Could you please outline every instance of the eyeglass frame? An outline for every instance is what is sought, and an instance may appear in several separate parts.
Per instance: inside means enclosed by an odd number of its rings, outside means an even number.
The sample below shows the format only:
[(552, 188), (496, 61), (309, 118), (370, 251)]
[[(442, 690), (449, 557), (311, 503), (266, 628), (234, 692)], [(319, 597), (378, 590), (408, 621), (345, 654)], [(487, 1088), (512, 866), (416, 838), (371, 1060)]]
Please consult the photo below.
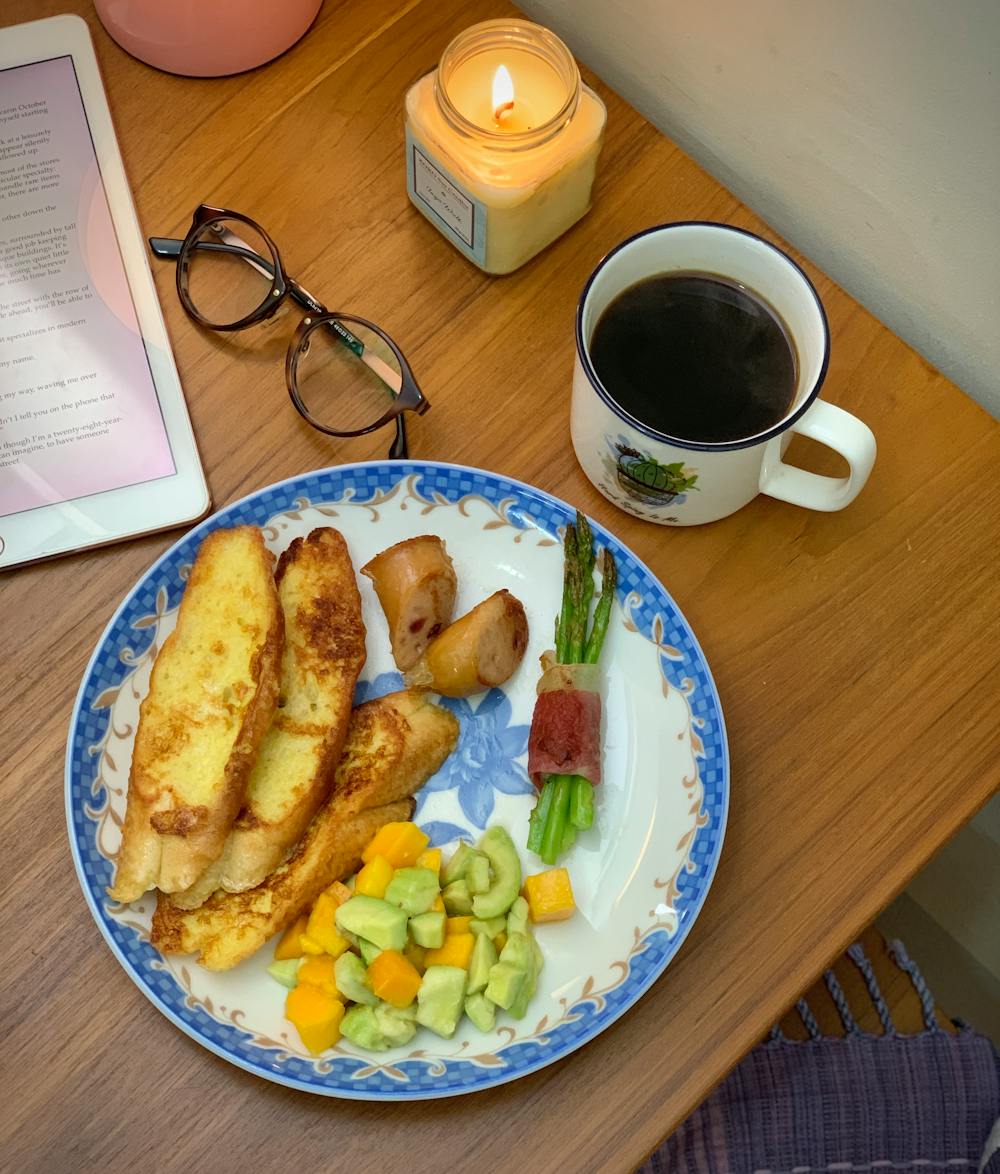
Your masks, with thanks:
[[(149, 245), (155, 257), (177, 262), (175, 282), (182, 308), (198, 325), (220, 332), (236, 332), (270, 319), (288, 297), (309, 312), (297, 325), (285, 356), (285, 382), (294, 407), (308, 424), (324, 434), (345, 438), (366, 435), (396, 420), (396, 436), (389, 453), (389, 459), (407, 459), (408, 451), (404, 413), (410, 410), (421, 416), (432, 406), (420, 390), (407, 360), (396, 342), (375, 323), (355, 315), (329, 310), (285, 270), (279, 251), (271, 236), (253, 219), (239, 212), (202, 203), (196, 208), (185, 239), (149, 237)], [(379, 419), (362, 429), (337, 430), (315, 420), (298, 392), (297, 365), (312, 332), (326, 325), (339, 339), (376, 373), (394, 397), (389, 408)], [(187, 285), (191, 253), (198, 246), (243, 254), (242, 259), (271, 282), (270, 291), (255, 310), (233, 323), (220, 324), (210, 321), (194, 305)], [(230, 233), (236, 243), (209, 244), (198, 239), (207, 225), (220, 220), (238, 221), (257, 232), (271, 251), (270, 263), (236, 234)], [(366, 359), (363, 344), (342, 324), (345, 320), (362, 326), (378, 335), (391, 349), (400, 366), (398, 389), (385, 375), (396, 376), (376, 355)], [(378, 370), (376, 363), (386, 368), (386, 374)]]

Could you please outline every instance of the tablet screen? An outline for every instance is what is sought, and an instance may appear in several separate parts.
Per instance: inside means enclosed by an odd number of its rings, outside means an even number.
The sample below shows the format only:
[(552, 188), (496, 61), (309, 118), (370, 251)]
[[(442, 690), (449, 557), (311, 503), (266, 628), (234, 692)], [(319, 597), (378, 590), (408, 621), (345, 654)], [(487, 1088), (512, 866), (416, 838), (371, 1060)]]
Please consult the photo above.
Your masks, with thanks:
[(71, 56), (0, 70), (0, 517), (173, 475), (175, 467), (115, 233)]

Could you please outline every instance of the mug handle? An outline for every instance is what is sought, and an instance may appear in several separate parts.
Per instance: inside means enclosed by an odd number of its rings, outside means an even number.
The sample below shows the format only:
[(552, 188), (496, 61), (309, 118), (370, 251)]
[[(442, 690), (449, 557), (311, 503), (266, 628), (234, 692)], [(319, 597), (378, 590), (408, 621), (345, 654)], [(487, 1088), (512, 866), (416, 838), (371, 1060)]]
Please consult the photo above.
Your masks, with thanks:
[(849, 476), (841, 478), (819, 475), (785, 463), (781, 459), (782, 437), (778, 437), (768, 443), (761, 469), (759, 484), (760, 491), (775, 498), (811, 509), (830, 512), (842, 509), (853, 501), (866, 483), (876, 457), (876, 440), (869, 427), (859, 419), (833, 404), (817, 399), (808, 411), (788, 429), (818, 441), (842, 455), (850, 466)]

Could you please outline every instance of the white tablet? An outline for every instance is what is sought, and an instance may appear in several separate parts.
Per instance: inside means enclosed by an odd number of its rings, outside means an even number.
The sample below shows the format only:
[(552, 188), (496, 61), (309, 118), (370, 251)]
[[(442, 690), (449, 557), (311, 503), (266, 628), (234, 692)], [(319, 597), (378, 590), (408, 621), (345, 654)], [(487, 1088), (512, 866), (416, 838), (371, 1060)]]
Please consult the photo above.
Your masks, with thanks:
[(189, 522), (208, 512), (209, 496), (166, 333), (87, 26), (76, 16), (60, 16), (0, 30), (0, 569)]

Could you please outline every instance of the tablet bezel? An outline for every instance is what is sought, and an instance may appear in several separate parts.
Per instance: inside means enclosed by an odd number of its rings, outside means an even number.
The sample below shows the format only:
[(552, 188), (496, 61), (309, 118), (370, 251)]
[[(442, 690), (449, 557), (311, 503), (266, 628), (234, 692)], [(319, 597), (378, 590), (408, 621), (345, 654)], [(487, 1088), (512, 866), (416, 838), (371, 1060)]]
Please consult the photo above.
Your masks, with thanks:
[(211, 503), (194, 436), (151, 273), (146, 249), (125, 172), (89, 30), (84, 20), (74, 15), (62, 15), (4, 29), (0, 42), (0, 70), (64, 56), (72, 57), (115, 232), (176, 470), (171, 476), (0, 517), (0, 570), (114, 542), (195, 521), (207, 513)]

